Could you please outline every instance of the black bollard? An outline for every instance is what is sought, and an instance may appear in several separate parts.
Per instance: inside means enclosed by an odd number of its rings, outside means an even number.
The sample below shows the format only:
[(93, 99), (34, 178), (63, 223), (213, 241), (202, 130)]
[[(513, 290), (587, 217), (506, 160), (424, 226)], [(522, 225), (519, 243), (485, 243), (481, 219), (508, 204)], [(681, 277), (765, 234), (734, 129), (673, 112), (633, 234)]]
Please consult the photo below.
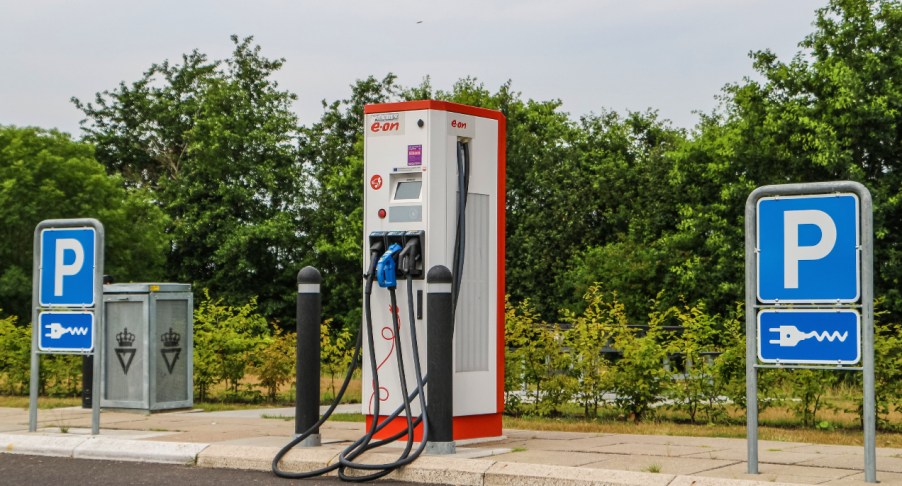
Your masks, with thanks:
[(85, 355), (82, 360), (82, 409), (92, 409), (93, 407), (92, 401), (93, 393), (92, 387), (93, 383), (94, 355)]
[[(300, 270), (297, 279), (298, 286), (297, 305), (297, 341), (296, 364), (296, 418), (295, 432), (297, 436), (309, 429), (319, 420), (320, 382), (320, 360), (321, 286), (322, 278), (320, 272), (315, 267), (307, 266)], [(321, 445), (321, 438), (318, 428), (299, 444), (302, 447), (313, 447)]]
[(439, 265), (431, 268), (427, 275), (427, 371), (428, 375), (427, 396), (427, 411), (429, 419), (429, 438), (426, 451), (431, 454), (452, 454), (456, 451), (453, 439), (453, 345), (452, 274), (447, 267)]

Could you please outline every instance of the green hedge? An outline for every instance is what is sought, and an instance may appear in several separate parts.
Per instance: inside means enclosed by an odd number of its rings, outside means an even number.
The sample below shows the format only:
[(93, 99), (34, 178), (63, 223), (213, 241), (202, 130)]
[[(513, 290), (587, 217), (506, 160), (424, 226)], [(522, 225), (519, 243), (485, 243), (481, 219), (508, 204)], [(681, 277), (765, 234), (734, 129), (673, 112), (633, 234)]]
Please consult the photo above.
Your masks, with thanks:
[[(545, 416), (574, 415), (572, 403), (578, 404), (585, 419), (598, 417), (600, 407), (611, 409), (621, 418), (638, 421), (654, 418), (659, 410), (678, 411), (692, 423), (717, 423), (731, 420), (728, 411), (745, 408), (745, 339), (743, 306), (738, 306), (728, 315), (710, 314), (702, 303), (666, 307), (654, 302), (647, 320), (640, 325), (630, 325), (627, 310), (615, 292), (606, 292), (596, 283), (584, 294), (585, 310), (579, 314), (563, 310), (564, 322), (557, 324), (544, 323), (529, 301), (506, 304), (506, 361), (505, 380), (506, 412), (510, 414)], [(766, 370), (759, 371), (759, 410), (778, 405), (792, 413), (802, 426), (824, 426), (817, 413), (838, 406), (827, 401), (827, 396), (840, 397), (844, 402), (861, 403), (861, 373), (812, 370)], [(900, 407), (899, 384), (902, 380), (902, 341), (896, 337), (896, 325), (877, 325), (875, 376), (879, 423), (884, 429), (893, 427), (886, 417)], [(861, 415), (860, 404), (855, 410), (846, 410)]]

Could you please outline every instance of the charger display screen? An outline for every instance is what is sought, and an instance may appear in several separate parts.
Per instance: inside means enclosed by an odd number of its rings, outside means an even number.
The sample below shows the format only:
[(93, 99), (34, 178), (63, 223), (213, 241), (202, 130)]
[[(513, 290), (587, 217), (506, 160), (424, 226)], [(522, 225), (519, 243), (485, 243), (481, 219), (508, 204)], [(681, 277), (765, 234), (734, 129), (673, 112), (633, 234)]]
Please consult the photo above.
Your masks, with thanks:
[(397, 184), (394, 200), (405, 200), (418, 199), (420, 196), (422, 181), (402, 181)]

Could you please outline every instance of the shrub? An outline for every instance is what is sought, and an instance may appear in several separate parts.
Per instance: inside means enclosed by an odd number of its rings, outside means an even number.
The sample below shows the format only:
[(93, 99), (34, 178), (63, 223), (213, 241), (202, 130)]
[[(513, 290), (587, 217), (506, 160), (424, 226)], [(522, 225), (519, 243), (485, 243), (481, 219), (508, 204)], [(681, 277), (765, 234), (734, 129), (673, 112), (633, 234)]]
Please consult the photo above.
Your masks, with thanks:
[(194, 382), (199, 400), (206, 401), (209, 387), (225, 380), (232, 395), (239, 396), (239, 383), (244, 377), (248, 367), (258, 361), (258, 352), (263, 348), (270, 333), (266, 320), (257, 312), (256, 299), (240, 307), (223, 305), (222, 300), (211, 298), (208, 291), (204, 289), (204, 298), (194, 311)]
[(582, 314), (578, 315), (564, 310), (565, 319), (572, 325), (565, 335), (565, 343), (569, 348), (571, 356), (571, 373), (574, 379), (573, 385), (575, 397), (583, 408), (585, 417), (596, 417), (605, 392), (608, 391), (606, 376), (610, 368), (610, 362), (604, 356), (605, 349), (612, 344), (615, 329), (625, 327), (627, 323), (627, 317), (624, 305), (617, 300), (616, 294), (605, 294), (598, 284), (591, 286), (584, 296), (586, 307)]
[(342, 328), (333, 334), (330, 329), (333, 320), (329, 319), (321, 324), (320, 329), (320, 336), (321, 370), (329, 375), (330, 380), (329, 389), (332, 397), (336, 397), (336, 377), (346, 372), (347, 368), (350, 366), (356, 344), (351, 337), (351, 332), (346, 328)]
[(30, 376), (31, 325), (21, 326), (17, 324), (17, 319), (14, 315), (0, 319), (0, 392), (11, 394), (27, 394)]
[(687, 305), (680, 309), (674, 308), (679, 323), (683, 328), (681, 334), (668, 343), (668, 352), (683, 357), (685, 366), (683, 371), (672, 371), (672, 381), (669, 390), (675, 408), (685, 411), (688, 415), (691, 423), (696, 423), (698, 413), (702, 410), (708, 423), (712, 423), (723, 414), (722, 404), (725, 400), (725, 386), (717, 371), (717, 366), (712, 354), (723, 350), (718, 341), (720, 316), (707, 314), (704, 304), (698, 304), (691, 307)]
[(655, 311), (650, 314), (647, 330), (631, 328), (621, 324), (614, 329), (614, 347), (622, 353), (622, 357), (615, 362), (611, 375), (611, 390), (616, 394), (615, 403), (625, 414), (625, 416), (637, 422), (654, 412), (652, 406), (664, 396), (668, 382), (667, 378), (668, 374), (662, 365), (667, 354), (666, 348), (662, 343), (665, 333), (663, 326), (666, 321), (673, 317), (673, 307), (662, 312)]
[(295, 372), (297, 341), (297, 335), (292, 332), (284, 332), (276, 326), (274, 335), (263, 339), (263, 344), (258, 348), (258, 354), (252, 360), (251, 370), (258, 378), (262, 387), (266, 390), (267, 399), (271, 402), (276, 402), (278, 389), (295, 378)]

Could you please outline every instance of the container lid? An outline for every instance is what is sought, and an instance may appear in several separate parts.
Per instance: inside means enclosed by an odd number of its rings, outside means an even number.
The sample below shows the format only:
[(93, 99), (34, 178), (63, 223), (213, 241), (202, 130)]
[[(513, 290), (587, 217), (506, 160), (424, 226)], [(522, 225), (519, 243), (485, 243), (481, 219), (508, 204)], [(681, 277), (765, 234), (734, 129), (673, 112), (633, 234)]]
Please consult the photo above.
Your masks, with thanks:
[(158, 293), (181, 292), (191, 292), (191, 284), (175, 283), (124, 283), (120, 284), (111, 284), (103, 285), (103, 294), (141, 293)]

